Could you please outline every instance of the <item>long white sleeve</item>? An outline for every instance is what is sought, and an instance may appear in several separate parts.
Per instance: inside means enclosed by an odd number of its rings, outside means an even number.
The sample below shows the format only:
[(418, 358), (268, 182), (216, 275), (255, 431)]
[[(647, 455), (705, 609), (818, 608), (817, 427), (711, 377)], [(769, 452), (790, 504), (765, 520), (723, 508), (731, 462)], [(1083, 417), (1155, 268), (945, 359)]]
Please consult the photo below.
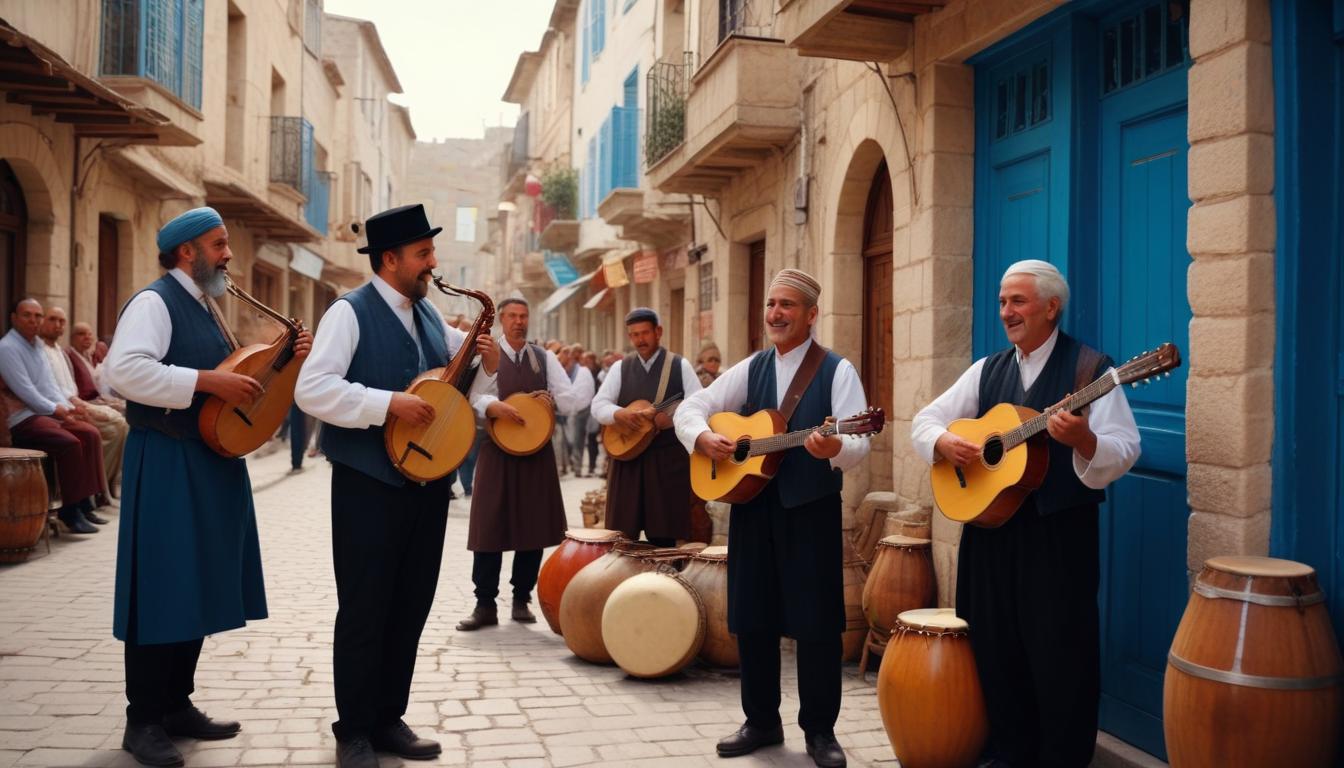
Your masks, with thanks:
[(312, 350), (302, 366), (295, 390), (295, 399), (300, 409), (326, 423), (341, 427), (360, 429), (383, 424), (393, 392), (373, 388), (345, 379), (359, 341), (358, 320), (350, 303), (344, 300), (334, 302), (322, 317), (315, 335)]
[[(553, 355), (546, 355), (554, 364), (554, 369), (548, 362), (548, 384), (555, 399), (558, 412), (568, 416), (590, 407), (596, 391), (596, 385), (591, 371), (581, 365), (572, 383), (557, 360)], [(557, 390), (554, 375), (556, 370), (560, 371), (563, 386)]]
[(979, 408), (979, 390), (980, 376), (984, 363), (982, 359), (977, 361), (961, 375), (953, 385), (917, 413), (912, 421), (911, 434), (913, 447), (918, 455), (926, 462), (932, 464), (934, 460), (934, 446), (951, 422), (958, 419), (977, 417)]
[(107, 386), (116, 396), (146, 405), (181, 410), (190, 406), (197, 385), (198, 371), (190, 368), (161, 363), (171, 344), (172, 326), (168, 309), (157, 292), (146, 290), (136, 295), (127, 306), (120, 317), (112, 344), (101, 368)]
[(622, 360), (614, 363), (608, 370), (603, 382), (592, 400), (591, 415), (602, 425), (609, 425), (614, 423), (616, 411), (620, 408), (617, 403), (621, 387), (621, 378)]

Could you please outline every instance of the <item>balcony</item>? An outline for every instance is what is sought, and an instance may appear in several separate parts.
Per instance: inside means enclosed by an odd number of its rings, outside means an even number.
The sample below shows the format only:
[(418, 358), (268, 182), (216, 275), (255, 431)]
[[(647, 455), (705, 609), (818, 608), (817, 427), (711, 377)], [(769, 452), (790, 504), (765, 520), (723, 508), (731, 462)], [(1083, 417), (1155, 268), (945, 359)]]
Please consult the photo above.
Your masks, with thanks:
[(270, 181), (288, 186), (306, 197), (309, 193), (309, 184), (313, 177), (313, 126), (303, 117), (271, 116), (270, 121)]
[(201, 143), (204, 15), (204, 0), (102, 0), (99, 48), (99, 74), (103, 83), (123, 96), (148, 107), (168, 117), (170, 130), (161, 132), (165, 144), (190, 146)]
[(610, 225), (619, 229), (621, 239), (643, 243), (660, 249), (685, 242), (689, 239), (690, 206), (683, 196), (663, 193), (656, 190), (628, 189), (615, 189), (598, 206), (598, 215)]
[(916, 16), (935, 11), (944, 7), (946, 0), (792, 0), (782, 3), (776, 18), (776, 27), (788, 46), (795, 49), (802, 56), (864, 61), (890, 61), (899, 57), (913, 44), (913, 21)]
[(683, 192), (715, 196), (742, 171), (756, 166), (790, 141), (799, 129), (800, 113), (798, 83), (800, 60), (782, 41), (730, 34), (692, 76), (685, 104), (685, 140), (646, 168), (649, 184), (663, 192)]

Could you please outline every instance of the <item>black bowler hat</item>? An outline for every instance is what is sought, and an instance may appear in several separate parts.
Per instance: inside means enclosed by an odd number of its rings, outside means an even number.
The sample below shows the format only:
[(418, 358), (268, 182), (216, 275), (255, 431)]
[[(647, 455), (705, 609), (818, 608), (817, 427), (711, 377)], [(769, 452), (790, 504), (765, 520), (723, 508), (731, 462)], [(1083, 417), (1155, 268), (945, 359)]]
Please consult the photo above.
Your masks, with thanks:
[(367, 246), (356, 249), (360, 253), (379, 253), (412, 242), (433, 237), (442, 231), (442, 227), (430, 227), (423, 204), (402, 206), (378, 213), (368, 219), (365, 224), (365, 231), (367, 238)]

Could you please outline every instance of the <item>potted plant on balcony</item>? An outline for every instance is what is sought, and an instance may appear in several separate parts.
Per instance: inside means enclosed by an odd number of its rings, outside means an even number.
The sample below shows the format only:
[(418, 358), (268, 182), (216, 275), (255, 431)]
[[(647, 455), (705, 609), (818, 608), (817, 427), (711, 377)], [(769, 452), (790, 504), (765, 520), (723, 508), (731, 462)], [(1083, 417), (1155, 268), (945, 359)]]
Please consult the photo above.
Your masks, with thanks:
[(554, 167), (546, 171), (542, 177), (542, 202), (553, 211), (555, 219), (572, 220), (576, 217), (578, 190), (578, 174), (576, 169), (565, 167)]
[(648, 133), (646, 141), (646, 161), (649, 166), (654, 165), (685, 140), (685, 103), (683, 99), (676, 98), (667, 100), (657, 108), (647, 129)]

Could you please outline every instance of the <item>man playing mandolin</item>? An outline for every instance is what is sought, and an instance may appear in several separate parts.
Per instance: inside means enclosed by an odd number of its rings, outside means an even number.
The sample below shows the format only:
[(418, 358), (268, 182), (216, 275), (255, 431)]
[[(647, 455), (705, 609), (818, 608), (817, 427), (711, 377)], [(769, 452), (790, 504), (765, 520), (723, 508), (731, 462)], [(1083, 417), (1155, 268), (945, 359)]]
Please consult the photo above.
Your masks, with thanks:
[[(497, 624), (497, 600), (503, 551), (513, 551), (511, 584), (513, 589), (512, 620), (529, 624), (537, 620), (528, 608), (538, 575), (544, 548), (562, 542), (567, 524), (552, 441), (546, 440), (541, 449), (528, 455), (510, 455), (489, 439), (482, 439), (476, 469), (481, 488), (490, 490), (472, 497), (467, 548), (473, 552), (472, 576), (476, 605), (472, 613), (456, 625), (461, 632)], [(527, 342), (529, 307), (523, 298), (507, 298), (498, 305), (498, 316), (504, 337), (497, 380), (498, 396), (483, 394), (475, 403), (476, 412), (487, 419), (509, 419), (521, 424), (525, 421), (516, 407), (503, 399), (518, 393), (529, 393), (547, 406), (567, 413), (591, 396), (591, 389), (584, 391), (573, 384), (558, 359), (539, 346)]]
[[(1105, 487), (1126, 473), (1139, 457), (1140, 438), (1127, 401), (1118, 388), (1095, 400), (1085, 416), (1061, 410), (1048, 418), (1049, 466), (1042, 484), (1000, 528), (966, 526), (962, 529), (956, 585), (956, 613), (969, 623), (972, 645), (988, 713), (990, 734), (985, 756), (996, 766), (1087, 766), (1094, 752), (1099, 698), (1098, 513)], [(961, 468), (980, 459), (980, 446), (946, 431), (953, 419), (979, 417), (1001, 402), (1043, 411), (1110, 369), (1111, 361), (1058, 329), (1070, 292), (1059, 270), (1045, 261), (1025, 260), (1008, 267), (1001, 280), (999, 314), (1011, 347), (975, 362), (954, 385), (916, 415), (911, 426), (914, 449), (927, 461), (943, 460)]]
[[(733, 506), (730, 515), (728, 574), (728, 622), (738, 642), (741, 665), (741, 697), (746, 723), (716, 745), (720, 757), (740, 756), (784, 740), (780, 714), (780, 638), (788, 635), (796, 640), (800, 700), (799, 723), (805, 735), (807, 752), (819, 766), (844, 766), (847, 760), (833, 732), (841, 704), (842, 634), (845, 628), (841, 515), (842, 471), (856, 466), (870, 451), (867, 441), (852, 435), (826, 436), (813, 432), (802, 446), (786, 452), (776, 475), (753, 500)], [(817, 427), (836, 414), (846, 416), (865, 410), (866, 400), (855, 366), (810, 338), (818, 316), (819, 283), (805, 272), (785, 268), (770, 283), (763, 319), (772, 348), (755, 354), (722, 373), (708, 388), (689, 398), (675, 416), (677, 434), (685, 448), (721, 462), (734, 454), (735, 442), (708, 429), (708, 416), (725, 410), (747, 414), (793, 401), (796, 405), (788, 419), (789, 429)]]
[(295, 398), (302, 409), (325, 422), (320, 445), (332, 465), (332, 548), (338, 603), (334, 640), (334, 686), (339, 719), (332, 725), (337, 741), (337, 768), (377, 768), (376, 749), (412, 759), (430, 759), (442, 751), (439, 742), (418, 738), (402, 719), (407, 707), (419, 640), (432, 603), (440, 568), (452, 482), (444, 477), (425, 483), (409, 482), (393, 465), (384, 446), (384, 427), (389, 415), (419, 426), (435, 421), (435, 408), (420, 397), (403, 391), (422, 372), (446, 365), (455, 354), (481, 355), (483, 375), (477, 375), (470, 391), (470, 401), (493, 389), (499, 349), (487, 332), (479, 335), (474, 349), (460, 349), (467, 335), (449, 325), (426, 296), (436, 259), (433, 238), (442, 228), (430, 228), (423, 205), (408, 205), (376, 214), (366, 222), (368, 245), (358, 250), (369, 255), (373, 280), (333, 302), (322, 319), (311, 355), (300, 373)]
[[(622, 461), (609, 456), (609, 484), (606, 509), (606, 526), (636, 540), (643, 530), (649, 542), (659, 546), (675, 546), (676, 540), (690, 537), (690, 492), (688, 456), (677, 443), (668, 411), (676, 407), (680, 400), (702, 389), (691, 363), (661, 347), (662, 330), (657, 313), (648, 307), (638, 307), (629, 312), (625, 319), (628, 339), (636, 351), (612, 366), (592, 402), (591, 413), (601, 425), (618, 424), (630, 431), (646, 428), (650, 423), (659, 433), (642, 453)], [(639, 400), (653, 405), (637, 408), (630, 407)]]

